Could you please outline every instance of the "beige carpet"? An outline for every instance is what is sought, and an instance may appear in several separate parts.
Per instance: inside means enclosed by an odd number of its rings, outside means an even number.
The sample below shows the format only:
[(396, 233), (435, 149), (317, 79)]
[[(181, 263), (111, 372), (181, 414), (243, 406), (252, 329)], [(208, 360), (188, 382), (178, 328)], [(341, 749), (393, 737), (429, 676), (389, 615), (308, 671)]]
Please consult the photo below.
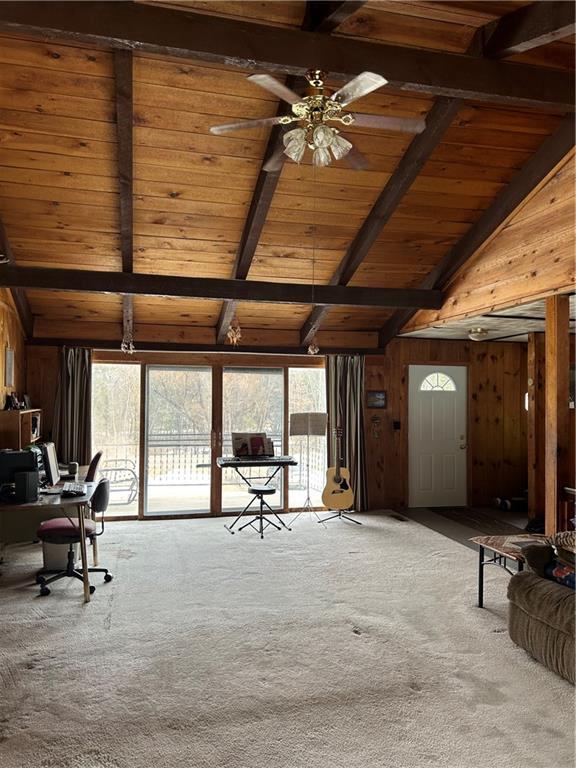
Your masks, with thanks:
[(113, 570), (116, 579), (108, 585), (99, 582), (91, 605), (81, 605), (79, 583), (59, 583), (48, 598), (38, 598), (28, 579), (41, 560), (37, 546), (8, 547), (9, 562), (0, 581), (0, 765), (4, 768), (439, 768), (570, 768), (573, 764), (573, 688), (513, 646), (506, 632), (506, 573), (487, 570), (486, 611), (475, 608), (476, 558), (472, 551), (415, 523), (382, 516), (363, 516), (364, 527), (333, 521), (326, 528), (302, 517), (291, 532), (272, 533), (263, 541), (249, 531), (231, 537), (217, 520), (111, 523), (101, 543), (102, 558)]

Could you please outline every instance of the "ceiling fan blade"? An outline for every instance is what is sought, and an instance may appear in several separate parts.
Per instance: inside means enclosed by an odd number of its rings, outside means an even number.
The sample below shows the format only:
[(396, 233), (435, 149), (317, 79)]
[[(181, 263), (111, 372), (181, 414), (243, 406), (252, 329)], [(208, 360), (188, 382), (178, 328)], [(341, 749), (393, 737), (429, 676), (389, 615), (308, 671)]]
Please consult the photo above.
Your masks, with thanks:
[(289, 88), (273, 77), (267, 74), (254, 74), (247, 77), (247, 79), (272, 93), (283, 100), (291, 104), (294, 104), (302, 100), (302, 97), (297, 94)]
[(385, 130), (416, 134), (424, 131), (426, 127), (426, 121), (421, 118), (407, 118), (391, 117), (376, 115), (354, 113), (354, 121), (353, 125), (364, 127), (370, 127)]
[(287, 158), (284, 152), (284, 147), (282, 146), (274, 152), (263, 166), (263, 170), (269, 173), (277, 172), (281, 170)]
[(212, 134), (218, 135), (239, 130), (249, 129), (261, 126), (267, 126), (279, 124), (282, 118), (276, 115), (275, 117), (243, 121), (234, 123), (213, 126), (209, 129)]
[(355, 170), (365, 170), (369, 167), (369, 163), (367, 159), (356, 147), (352, 147), (352, 149), (348, 152), (344, 158), (349, 167)]
[(383, 77), (375, 73), (366, 71), (360, 74), (347, 83), (343, 86), (331, 96), (331, 100), (335, 101), (343, 107), (387, 84), (388, 81)]

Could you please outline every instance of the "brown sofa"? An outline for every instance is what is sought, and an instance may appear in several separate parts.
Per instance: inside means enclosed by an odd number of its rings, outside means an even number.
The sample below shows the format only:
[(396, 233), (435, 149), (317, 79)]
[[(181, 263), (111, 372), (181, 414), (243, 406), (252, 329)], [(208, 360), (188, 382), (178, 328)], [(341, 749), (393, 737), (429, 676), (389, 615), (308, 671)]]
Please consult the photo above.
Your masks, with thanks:
[(548, 546), (537, 545), (525, 548), (524, 553), (530, 569), (514, 575), (510, 580), (508, 589), (509, 607), (509, 633), (512, 640), (545, 666), (574, 684), (576, 680), (575, 647), (575, 592), (570, 588), (543, 577), (544, 566), (554, 555), (554, 550)]

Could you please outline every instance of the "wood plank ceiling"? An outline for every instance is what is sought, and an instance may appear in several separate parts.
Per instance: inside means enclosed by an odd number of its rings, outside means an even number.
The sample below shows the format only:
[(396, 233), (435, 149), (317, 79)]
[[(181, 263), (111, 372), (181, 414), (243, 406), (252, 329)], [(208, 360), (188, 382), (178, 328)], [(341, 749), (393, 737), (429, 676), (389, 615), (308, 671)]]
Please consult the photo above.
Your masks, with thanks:
[[(270, 134), (265, 128), (216, 137), (209, 132), (210, 125), (276, 115), (278, 99), (245, 79), (250, 70), (135, 51), (132, 55), (133, 149), (132, 254), (126, 254), (126, 228), (121, 223), (119, 141), (127, 141), (117, 129), (117, 63), (114, 52), (78, 43), (34, 38), (3, 31), (0, 43), (0, 212), (16, 265), (226, 279), (233, 277), (237, 254)], [(416, 288), (489, 207), (563, 119), (562, 113), (541, 109), (466, 101), (459, 103), (454, 119), (422, 164), (422, 169), (376, 236), (362, 263), (347, 278), (348, 285), (387, 288)], [(369, 170), (353, 171), (341, 162), (316, 170), (308, 163), (284, 163), (246, 276), (249, 281), (329, 284), (376, 201), (411, 144), (409, 135), (352, 127), (347, 131), (369, 162)], [(344, 57), (349, 38), (383, 42), (418, 49), (465, 53), (478, 38), (477, 30), (531, 4), (526, 2), (351, 2), (338, 27), (328, 23), (325, 32), (340, 38)], [(30, 290), (26, 293), (34, 317), (34, 338), (119, 341), (122, 335), (123, 304), (121, 295)], [(132, 302), (136, 342), (214, 345), (223, 302), (215, 300), (136, 296)], [(314, 305), (240, 302), (234, 308), (246, 345), (298, 347)], [(394, 310), (335, 306), (324, 313), (317, 337), (322, 348), (376, 348), (379, 332)], [(185, 15), (189, 11), (296, 29), (304, 24), (305, 2), (178, 2), (159, 3)], [(425, 118), (436, 103), (434, 96), (386, 87), (357, 103), (363, 113)], [(563, 71), (573, 69), (574, 39), (569, 37), (509, 56), (509, 60)]]

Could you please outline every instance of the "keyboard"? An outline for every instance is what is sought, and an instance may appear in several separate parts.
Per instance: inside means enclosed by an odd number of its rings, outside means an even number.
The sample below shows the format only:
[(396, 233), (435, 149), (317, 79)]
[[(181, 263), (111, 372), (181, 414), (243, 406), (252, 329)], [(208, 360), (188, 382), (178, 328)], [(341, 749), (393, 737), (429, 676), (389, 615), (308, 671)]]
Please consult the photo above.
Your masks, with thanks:
[(73, 496), (82, 496), (86, 495), (87, 490), (87, 486), (83, 483), (71, 482), (65, 482), (62, 487), (62, 495)]

